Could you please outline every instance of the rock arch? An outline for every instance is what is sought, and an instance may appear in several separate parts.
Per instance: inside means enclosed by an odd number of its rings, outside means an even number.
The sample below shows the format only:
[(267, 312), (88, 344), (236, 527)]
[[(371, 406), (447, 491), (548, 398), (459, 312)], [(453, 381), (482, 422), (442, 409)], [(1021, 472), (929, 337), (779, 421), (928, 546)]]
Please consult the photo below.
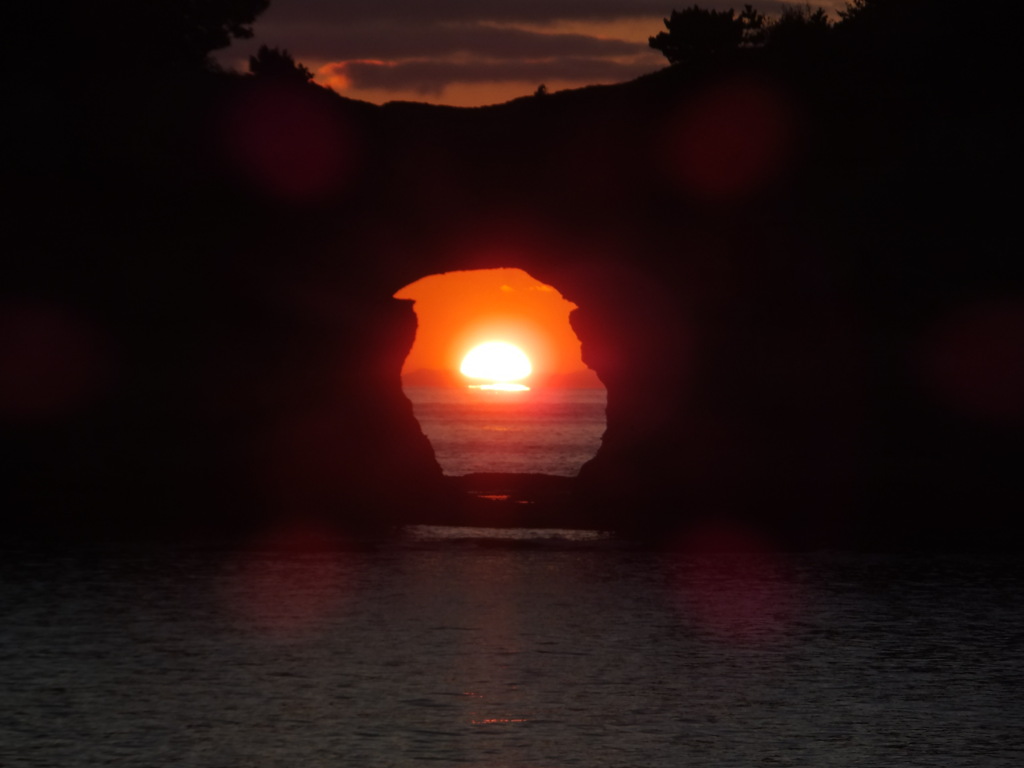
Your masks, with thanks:
[[(821, 260), (822, 245), (797, 220), (803, 213), (770, 197), (746, 191), (737, 199), (699, 200), (664, 175), (655, 129), (668, 107), (657, 106), (633, 124), (615, 119), (612, 98), (594, 114), (582, 109), (552, 133), (544, 116), (514, 104), (488, 111), (441, 114), (426, 109), (415, 128), (389, 135), (388, 157), (391, 176), (358, 205), (361, 215), (344, 236), (360, 245), (362, 290), (383, 298), (423, 275), (469, 269), (517, 267), (554, 286), (579, 308), (571, 317), (587, 363), (608, 387), (607, 432), (600, 452), (580, 473), (576, 497), (582, 516), (596, 525), (654, 535), (705, 519), (733, 519), (809, 542), (831, 539), (846, 523), (853, 482), (863, 471), (861, 402), (866, 366), (849, 286), (832, 277), (838, 263)], [(383, 109), (383, 118), (408, 118), (417, 112), (410, 105)], [(507, 155), (494, 148), (516, 146)]]
[[(52, 180), (22, 162), (11, 240), (32, 244), (5, 277), (5, 296), (36, 298), (83, 323), (110, 365), (75, 413), (3, 425), (3, 506), (9, 526), (105, 535), (114, 530), (231, 532), (281, 518), (311, 517), (348, 529), (379, 528), (408, 519), (410, 509), (448, 504), (448, 489), (401, 391), (400, 368), (416, 326), (411, 307), (390, 297), (422, 274), (501, 266), (521, 267), (580, 306), (572, 321), (587, 361), (609, 389), (606, 442), (578, 480), (580, 515), (593, 524), (657, 537), (707, 520), (756, 526), (795, 546), (899, 545), (999, 541), (1020, 504), (1020, 418), (953, 411), (919, 381), (922, 340), (961, 308), (998, 299), (1017, 309), (1023, 283), (998, 178), (1014, 137), (1005, 130), (1005, 101), (993, 88), (981, 113), (960, 94), (940, 120), (911, 80), (892, 80), (892, 107), (876, 102), (874, 86), (840, 54), (820, 69), (750, 54), (708, 69), (674, 67), (638, 81), (472, 110), (353, 103), (309, 84), (301, 99), (318, 140), (337, 141), (333, 171), (278, 193), (258, 185), (281, 180), (236, 164), (280, 159), (275, 147), (256, 141), (252, 158), (209, 146), (211, 126), (225, 127), (223, 106), (266, 87), (252, 78), (214, 78), (180, 100), (180, 116), (127, 153), (105, 141), (101, 156)], [(282, 136), (307, 171), (321, 159), (302, 124), (291, 122)], [(20, 328), (0, 327), (0, 354), (17, 353)], [(971, 333), (938, 366), (961, 369)], [(55, 198), (72, 217), (67, 227), (51, 226)], [(969, 125), (945, 119), (957, 113), (983, 115)], [(893, 135), (878, 129), (887, 119), (903, 127)], [(55, 359), (40, 375), (66, 369)]]

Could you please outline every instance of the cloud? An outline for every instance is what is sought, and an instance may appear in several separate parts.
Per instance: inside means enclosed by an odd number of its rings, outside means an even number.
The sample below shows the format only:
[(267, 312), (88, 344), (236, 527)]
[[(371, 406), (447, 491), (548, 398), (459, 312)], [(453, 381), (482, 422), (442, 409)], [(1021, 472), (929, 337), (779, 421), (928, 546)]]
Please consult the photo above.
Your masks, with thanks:
[(426, 26), (402, 24), (393, 26), (373, 25), (367, 27), (343, 28), (322, 25), (279, 28), (278, 34), (285, 39), (301, 40), (302, 57), (309, 59), (346, 60), (369, 59), (396, 60), (448, 56), (460, 54), (490, 59), (533, 59), (567, 56), (612, 56), (639, 55), (647, 50), (647, 45), (631, 41), (599, 38), (580, 34), (548, 34), (509, 27), (497, 27), (485, 24), (438, 24)]
[[(312, 21), (334, 25), (358, 25), (373, 24), (473, 22), (488, 21), (521, 24), (544, 24), (562, 21), (610, 21), (633, 18), (661, 18), (693, 3), (664, 0), (391, 0), (385, 3), (378, 0), (276, 0), (261, 20), (276, 23), (307, 23)], [(752, 3), (761, 13), (778, 13), (785, 6), (803, 3), (780, 0), (756, 0)], [(732, 8), (738, 12), (744, 3), (737, 0), (705, 0), (700, 7), (723, 10)], [(833, 11), (845, 7), (847, 0), (815, 0), (810, 5)]]
[[(377, 95), (390, 92), (402, 97), (440, 96), (448, 85), (510, 84), (563, 83), (587, 84), (628, 80), (666, 65), (662, 57), (647, 46), (647, 37), (662, 31), (661, 20), (675, 7), (688, 5), (660, 0), (390, 0), (276, 0), (255, 25), (256, 39), (240, 44), (224, 57), (229, 66), (245, 67), (245, 58), (262, 43), (287, 49), (297, 60), (319, 71), (317, 80), (358, 98), (362, 90), (372, 90)], [(725, 9), (742, 7), (736, 0), (704, 0), (703, 7)], [(776, 0), (754, 2), (760, 11), (775, 14), (784, 4)], [(832, 9), (843, 6), (843, 0), (819, 0), (817, 4)]]
[(425, 95), (437, 95), (451, 84), (514, 82), (537, 83), (544, 81), (564, 80), (580, 82), (611, 82), (628, 80), (650, 71), (650, 63), (623, 62), (602, 58), (571, 57), (554, 60), (530, 61), (507, 60), (503, 61), (475, 61), (467, 62), (427, 59), (392, 62), (363, 60), (328, 63), (319, 73), (329, 81), (335, 78), (353, 88), (399, 91), (412, 91)]
[[(310, 21), (342, 25), (376, 23), (390, 24), (416, 22), (432, 24), (457, 21), (500, 21), (518, 23), (546, 23), (561, 20), (609, 20), (650, 16), (659, 17), (669, 14), (671, 4), (663, 0), (392, 0), (386, 3), (379, 0), (278, 0), (263, 18), (274, 23)], [(727, 7), (729, 3), (712, 3)]]
[[(337, 27), (364, 26), (369, 24), (396, 25), (491, 21), (518, 24), (547, 24), (562, 21), (609, 21), (640, 18), (662, 18), (668, 16), (673, 8), (680, 9), (692, 3), (663, 0), (391, 0), (385, 3), (378, 0), (276, 0), (258, 22), (258, 27), (267, 24), (325, 24)], [(752, 3), (759, 11), (770, 14), (777, 13), (786, 5), (801, 4), (779, 0), (756, 0)], [(740, 10), (744, 4), (735, 0), (706, 0), (699, 5), (706, 8)], [(833, 11), (845, 7), (847, 0), (816, 0), (810, 5)]]

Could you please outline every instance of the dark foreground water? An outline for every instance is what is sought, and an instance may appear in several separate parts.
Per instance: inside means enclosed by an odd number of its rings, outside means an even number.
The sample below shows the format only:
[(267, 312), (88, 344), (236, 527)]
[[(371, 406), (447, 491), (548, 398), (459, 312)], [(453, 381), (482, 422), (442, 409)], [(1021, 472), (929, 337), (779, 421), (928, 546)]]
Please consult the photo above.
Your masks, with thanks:
[(683, 556), (630, 551), (588, 533), (515, 533), (515, 546), (485, 538), (485, 532), (418, 529), (376, 551), (315, 553), (231, 552), (42, 555), (6, 551), (0, 566), (0, 764), (7, 766), (402, 766), (423, 764), (532, 768), (563, 766), (866, 766), (1024, 766), (1024, 621), (1021, 568), (1008, 558), (839, 555)]

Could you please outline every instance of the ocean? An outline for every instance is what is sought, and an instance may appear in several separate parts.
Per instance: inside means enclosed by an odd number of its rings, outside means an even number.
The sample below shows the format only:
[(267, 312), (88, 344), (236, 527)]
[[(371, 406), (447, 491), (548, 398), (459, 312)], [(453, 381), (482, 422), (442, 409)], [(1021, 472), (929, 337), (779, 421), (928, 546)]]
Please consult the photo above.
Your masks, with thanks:
[(194, 766), (205, 767), (466, 765), (493, 768), (750, 766), (1018, 768), (1024, 761), (1024, 615), (1020, 601), (1022, 569), (1018, 558), (825, 553), (695, 556), (639, 551), (593, 532), (417, 528), (379, 546), (312, 552), (166, 550), (50, 553), (4, 550), (0, 568), (0, 762), (9, 768)]
[[(393, 538), (282, 552), (263, 543), (240, 549), (162, 548), (42, 552), (23, 547), (0, 550), (0, 763), (7, 768), (196, 766), (385, 768), (430, 764), (486, 768), (885, 767), (1016, 768), (1024, 763), (1024, 567), (1013, 557), (817, 553), (683, 554), (642, 550), (596, 531), (409, 526)], [(448, 475), (487, 471), (573, 475), (598, 447), (604, 427), (604, 391), (531, 392), (514, 400), (499, 392), (410, 391), (418, 415)]]
[(405, 392), (445, 474), (456, 476), (480, 472), (535, 473), (565, 476), (577, 476), (581, 466), (597, 453), (605, 427), (606, 390), (602, 389), (535, 389), (524, 392), (497, 392), (476, 389), (409, 387)]

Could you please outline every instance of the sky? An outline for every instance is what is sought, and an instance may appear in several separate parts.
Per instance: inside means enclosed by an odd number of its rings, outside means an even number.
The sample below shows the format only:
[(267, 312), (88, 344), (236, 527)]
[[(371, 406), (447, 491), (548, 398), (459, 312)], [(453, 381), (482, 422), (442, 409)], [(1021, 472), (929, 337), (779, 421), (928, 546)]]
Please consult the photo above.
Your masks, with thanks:
[(568, 321), (569, 313), (577, 306), (562, 297), (556, 289), (540, 282), (520, 269), (494, 269), (454, 272), (425, 277), (395, 293), (396, 298), (413, 299), (418, 325), (416, 339), (402, 370), (406, 374), (421, 370), (457, 370), (465, 354), (476, 345), (491, 340), (505, 341), (520, 347), (531, 361), (535, 372), (534, 380), (585, 371), (587, 366), (581, 361), (580, 344)]
[[(314, 73), (316, 81), (348, 97), (377, 103), (404, 100), (461, 106), (494, 104), (534, 93), (542, 83), (550, 92), (596, 84), (624, 82), (667, 66), (663, 55), (649, 48), (647, 39), (664, 29), (663, 18), (693, 3), (666, 0), (388, 0), (271, 0), (271, 7), (256, 21), (253, 40), (238, 41), (218, 58), (226, 67), (246, 71), (248, 56), (262, 44), (285, 49)], [(703, 8), (740, 9), (744, 3), (731, 0), (703, 0)], [(783, 3), (767, 0), (753, 4), (764, 13), (775, 13)], [(813, 5), (834, 9), (846, 5), (842, 0), (820, 0)]]

